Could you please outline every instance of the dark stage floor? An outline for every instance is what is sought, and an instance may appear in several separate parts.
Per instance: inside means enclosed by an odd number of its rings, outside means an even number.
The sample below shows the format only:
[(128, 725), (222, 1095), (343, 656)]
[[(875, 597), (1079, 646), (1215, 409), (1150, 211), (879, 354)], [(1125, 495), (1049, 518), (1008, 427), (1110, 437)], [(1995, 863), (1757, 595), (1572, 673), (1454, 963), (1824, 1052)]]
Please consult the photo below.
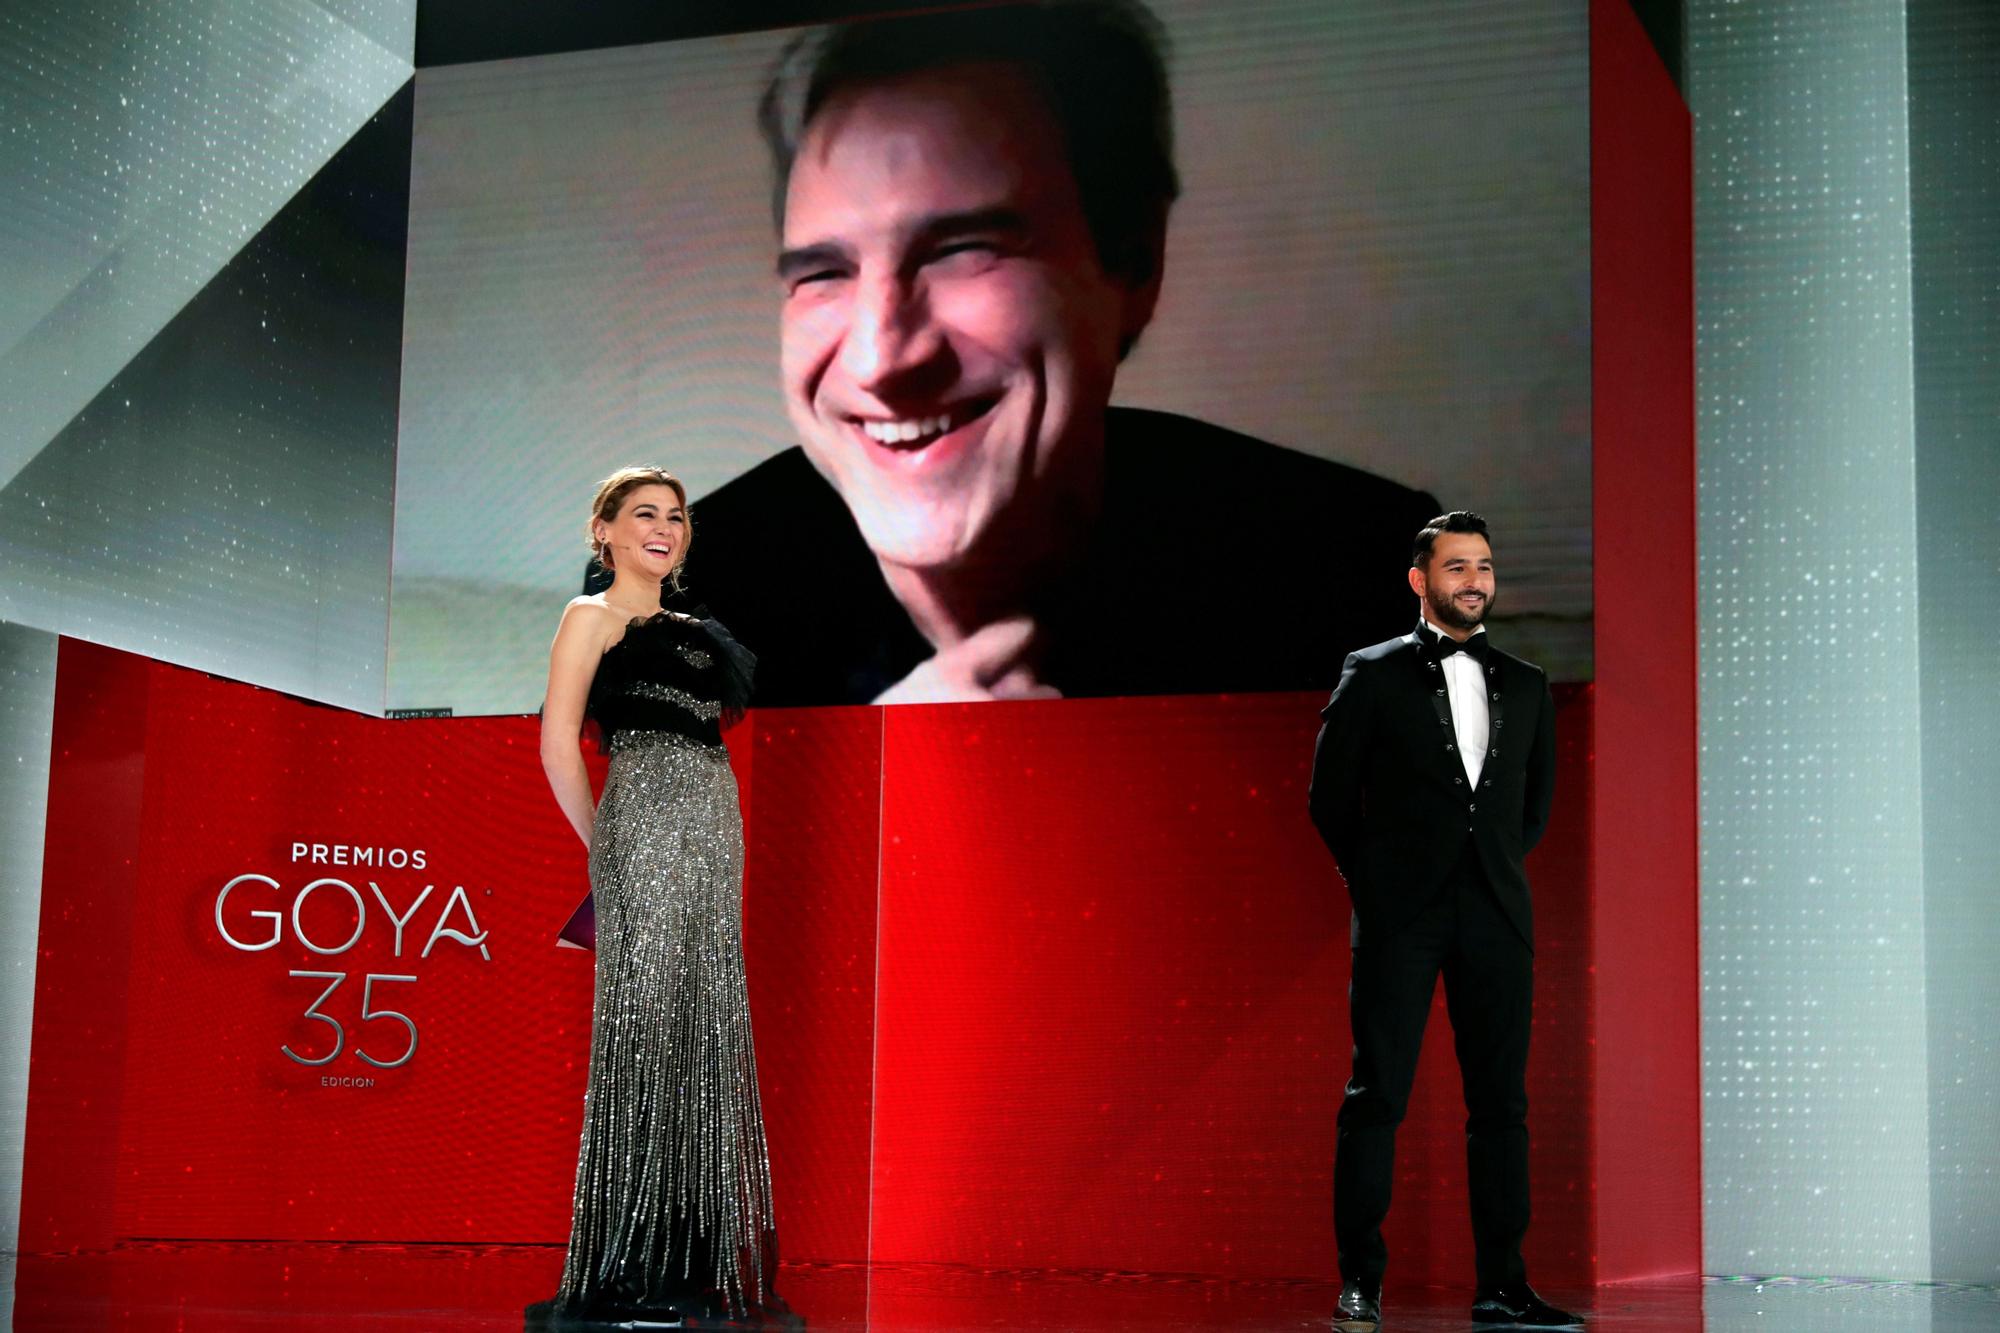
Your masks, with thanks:
[[(130, 1244), (105, 1253), (7, 1259), (14, 1328), (42, 1330), (342, 1330), (520, 1329), (522, 1307), (552, 1291), (562, 1260), (557, 1248), (213, 1243)], [(1300, 1281), (1231, 1282), (1182, 1276), (987, 1270), (931, 1265), (797, 1264), (783, 1268), (779, 1288), (815, 1330), (1215, 1330), (1326, 1330), (1335, 1293), (1328, 1284)], [(1762, 1333), (1850, 1329), (1965, 1331), (2000, 1329), (2000, 1288), (1771, 1278), (1685, 1279), (1544, 1294), (1591, 1315), (1591, 1328), (1605, 1330), (1758, 1330)], [(1386, 1310), (1390, 1333), (1466, 1329), (1469, 1292), (1449, 1289), (1392, 1289)]]

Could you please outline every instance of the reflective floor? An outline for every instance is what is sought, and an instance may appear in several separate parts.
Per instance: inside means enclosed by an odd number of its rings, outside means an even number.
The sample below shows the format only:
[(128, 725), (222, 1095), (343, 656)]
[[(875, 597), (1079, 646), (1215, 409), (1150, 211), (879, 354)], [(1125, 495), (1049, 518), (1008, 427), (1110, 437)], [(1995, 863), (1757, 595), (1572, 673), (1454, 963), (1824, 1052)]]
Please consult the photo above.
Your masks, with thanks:
[[(3, 1270), (14, 1328), (62, 1330), (520, 1329), (523, 1307), (550, 1294), (561, 1266), (560, 1249), (538, 1247), (158, 1243), (126, 1245), (103, 1253), (8, 1258)], [(1326, 1330), (1336, 1288), (1305, 1281), (1233, 1281), (1165, 1275), (986, 1270), (934, 1265), (790, 1264), (781, 1271), (780, 1290), (815, 1330), (1214, 1330)], [(1690, 1329), (1800, 1333), (1847, 1329), (1966, 1331), (2000, 1329), (2000, 1287), (1781, 1278), (1692, 1279), (1543, 1292), (1546, 1297), (1588, 1314), (1593, 1330)], [(1386, 1333), (1467, 1329), (1468, 1290), (1391, 1288), (1385, 1295)]]

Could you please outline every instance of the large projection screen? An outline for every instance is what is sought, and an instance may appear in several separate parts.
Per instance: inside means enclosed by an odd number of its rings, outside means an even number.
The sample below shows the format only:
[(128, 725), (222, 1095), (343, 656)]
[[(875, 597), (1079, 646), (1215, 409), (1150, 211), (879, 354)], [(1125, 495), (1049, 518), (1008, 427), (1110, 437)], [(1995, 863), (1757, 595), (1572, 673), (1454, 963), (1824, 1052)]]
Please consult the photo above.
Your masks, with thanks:
[[(1117, 376), (1114, 403), (1167, 411), (1373, 474), (1489, 517), (1496, 533), (1508, 646), (1570, 680), (1590, 676), (1587, 37), (1583, 8), (1553, 0), (1468, 11), (1455, 3), (1325, 5), (1279, 0), (1217, 8), (1179, 0), (1154, 6), (1169, 36), (1181, 197), (1171, 216), (1158, 314)], [(703, 498), (796, 443), (780, 392), (770, 164), (754, 122), (758, 94), (789, 33), (768, 32), (421, 70), (418, 76), (392, 588), (388, 707), (524, 712), (539, 706), (550, 635), (587, 559), (582, 526), (593, 481), (627, 462), (662, 463), (689, 483), (700, 548)], [(1193, 492), (1228, 481), (1226, 462), (1186, 482)], [(1372, 592), (1396, 577), (1393, 561), (1368, 572)], [(1344, 595), (1322, 579), (1303, 602)]]

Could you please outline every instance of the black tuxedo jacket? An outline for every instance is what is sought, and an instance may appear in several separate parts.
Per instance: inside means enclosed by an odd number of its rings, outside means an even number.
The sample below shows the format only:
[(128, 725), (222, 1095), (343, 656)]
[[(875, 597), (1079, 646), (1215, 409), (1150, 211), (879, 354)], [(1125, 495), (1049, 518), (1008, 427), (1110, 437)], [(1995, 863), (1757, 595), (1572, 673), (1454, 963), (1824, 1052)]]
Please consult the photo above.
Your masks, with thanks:
[[(1410, 599), (1401, 582), (1413, 535), (1441, 508), (1429, 493), (1193, 419), (1158, 412), (1112, 407), (1107, 415), (1105, 505), (1071, 568), (1035, 609), (1051, 639), (1041, 677), (1069, 697), (1327, 689), (1341, 656), (1404, 623)], [(758, 656), (757, 706), (868, 703), (933, 653), (887, 587), (842, 498), (796, 447), (775, 456), (694, 503), (685, 595), (668, 606), (702, 606)]]
[(1555, 765), (1553, 700), (1543, 670), (1490, 646), (1486, 680), (1491, 723), (1488, 753), (1476, 788), (1469, 786), (1457, 744), (1443, 668), (1415, 632), (1350, 654), (1323, 715), (1308, 797), (1312, 818), (1336, 859), (1355, 911), (1355, 942), (1395, 931), (1441, 890), (1469, 840), (1508, 917), (1532, 949), (1532, 907), (1523, 858), (1540, 840), (1550, 813)]

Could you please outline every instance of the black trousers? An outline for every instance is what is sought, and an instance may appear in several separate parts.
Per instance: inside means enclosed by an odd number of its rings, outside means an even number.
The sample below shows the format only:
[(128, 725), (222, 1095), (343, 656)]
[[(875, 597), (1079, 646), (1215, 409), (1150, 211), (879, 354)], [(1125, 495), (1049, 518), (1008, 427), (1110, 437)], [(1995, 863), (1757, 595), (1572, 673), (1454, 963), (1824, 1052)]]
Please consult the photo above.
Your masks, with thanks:
[(1342, 1277), (1379, 1288), (1388, 1258), (1380, 1228), (1390, 1207), (1397, 1128), (1404, 1118), (1429, 1010), (1439, 976), (1444, 982), (1467, 1112), (1467, 1164), (1478, 1283), (1482, 1288), (1525, 1281), (1520, 1245), (1529, 1221), (1525, 1072), (1531, 1024), (1533, 952), (1501, 910), (1469, 843), (1444, 888), (1404, 926), (1390, 933), (1364, 933), (1353, 953), (1350, 998), (1354, 1063), (1338, 1118), (1334, 1195), (1335, 1227)]

